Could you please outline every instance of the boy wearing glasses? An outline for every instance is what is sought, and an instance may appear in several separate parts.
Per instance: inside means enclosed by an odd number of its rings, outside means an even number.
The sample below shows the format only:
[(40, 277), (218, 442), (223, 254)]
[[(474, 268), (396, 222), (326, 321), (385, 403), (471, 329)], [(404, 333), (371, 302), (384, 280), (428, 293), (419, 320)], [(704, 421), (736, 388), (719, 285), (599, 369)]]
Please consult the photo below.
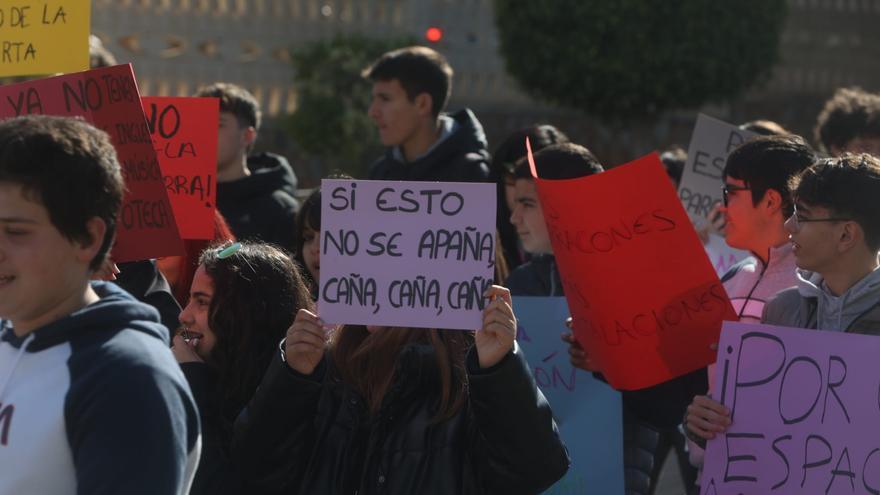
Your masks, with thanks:
[(816, 156), (812, 149), (797, 135), (759, 137), (742, 145), (729, 155), (724, 171), (723, 206), (721, 210), (725, 217), (726, 241), (731, 247), (750, 251), (752, 256), (735, 265), (721, 280), (739, 317), (739, 321), (756, 323), (760, 321), (766, 301), (781, 290), (795, 285), (795, 263), (784, 222), (792, 214), (792, 204), (788, 190), (788, 181), (814, 163)]
[[(792, 212), (792, 203), (788, 190), (788, 181), (815, 162), (816, 154), (800, 137), (787, 135), (758, 137), (741, 145), (728, 156), (724, 172), (724, 204), (721, 209), (726, 221), (726, 241), (732, 247), (749, 251), (753, 254), (734, 267), (721, 279), (741, 322), (759, 322), (766, 301), (781, 290), (796, 285), (795, 262), (784, 225), (786, 219)], [(658, 428), (678, 427), (689, 400), (708, 389), (706, 370), (698, 370), (652, 388), (625, 394), (627, 401), (641, 418)], [(590, 370), (589, 354), (567, 333), (563, 338), (569, 345), (570, 360), (574, 366)], [(696, 467), (702, 464), (702, 449), (691, 444), (690, 460)], [(710, 375), (715, 366), (709, 366)]]
[[(758, 137), (741, 145), (729, 155), (724, 171), (723, 206), (721, 210), (725, 217), (726, 242), (732, 247), (750, 251), (752, 255), (731, 268), (721, 279), (740, 322), (759, 323), (766, 304), (779, 291), (797, 285), (795, 259), (784, 223), (794, 210), (788, 186), (789, 181), (812, 165), (817, 158), (815, 152), (797, 135)], [(702, 467), (704, 449), (689, 441), (689, 459), (694, 466)], [(701, 391), (691, 386), (690, 391), (700, 394), (713, 383), (714, 365), (708, 367), (708, 385), (704, 374)], [(696, 395), (688, 411), (710, 400), (706, 395)], [(688, 433), (692, 440), (703, 440)]]
[[(880, 335), (880, 274), (878, 256), (880, 243), (880, 160), (868, 154), (848, 155), (839, 158), (823, 159), (791, 180), (790, 187), (795, 206), (793, 213), (785, 223), (797, 267), (797, 286), (780, 292), (765, 308), (762, 321), (774, 325), (843, 332)], [(689, 437), (703, 441), (723, 432), (730, 423), (729, 409), (707, 397), (697, 397), (688, 410), (686, 421)]]

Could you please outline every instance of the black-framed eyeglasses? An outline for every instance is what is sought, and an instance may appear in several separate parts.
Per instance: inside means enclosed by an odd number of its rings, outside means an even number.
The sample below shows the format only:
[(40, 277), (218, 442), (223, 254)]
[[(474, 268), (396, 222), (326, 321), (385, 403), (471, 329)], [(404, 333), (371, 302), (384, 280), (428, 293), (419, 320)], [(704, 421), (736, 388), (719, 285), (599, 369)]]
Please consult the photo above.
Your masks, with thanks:
[(853, 219), (840, 217), (816, 218), (805, 218), (798, 214), (797, 204), (793, 205), (793, 212), (791, 218), (793, 227), (795, 231), (799, 231), (803, 223), (820, 222), (843, 222), (850, 221)]
[(726, 208), (728, 205), (728, 197), (731, 192), (744, 191), (750, 190), (749, 187), (738, 186), (731, 184), (725, 184), (722, 189), (723, 204)]

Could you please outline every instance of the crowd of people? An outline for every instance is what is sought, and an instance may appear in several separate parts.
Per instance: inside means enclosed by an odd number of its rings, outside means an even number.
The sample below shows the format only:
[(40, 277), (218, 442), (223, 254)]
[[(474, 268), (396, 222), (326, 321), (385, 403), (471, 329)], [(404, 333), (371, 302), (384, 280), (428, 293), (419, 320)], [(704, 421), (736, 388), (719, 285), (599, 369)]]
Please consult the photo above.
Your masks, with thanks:
[[(109, 135), (79, 119), (25, 115), (0, 124), (0, 493), (252, 494), (534, 494), (547, 489), (565, 474), (571, 461), (550, 409), (516, 341), (516, 318), (511, 296), (564, 296), (564, 288), (524, 145), (529, 138), (539, 178), (556, 181), (604, 173), (605, 163), (551, 124), (534, 125), (511, 134), (490, 154), (482, 127), (472, 110), (447, 113), (453, 71), (442, 55), (424, 46), (389, 51), (362, 72), (374, 90), (368, 113), (386, 150), (363, 179), (495, 183), (497, 187), (496, 283), (487, 293), (481, 328), (474, 332), (444, 331), (442, 318), (430, 329), (325, 324), (316, 308), (320, 278), (321, 190), (299, 203), (296, 177), (286, 158), (270, 153), (252, 154), (262, 120), (257, 100), (241, 86), (216, 82), (195, 95), (219, 99), (216, 209), (213, 240), (187, 241), (185, 255), (116, 265), (109, 257), (125, 186)], [(741, 126), (762, 135), (735, 148), (724, 166), (723, 200), (705, 226), (750, 255), (721, 278), (740, 321), (840, 332), (880, 335), (880, 95), (841, 88), (821, 111), (816, 128), (816, 147), (773, 122), (758, 120)], [(653, 494), (666, 455), (675, 451), (688, 494), (696, 490), (705, 444), (730, 425), (730, 412), (710, 391), (714, 365), (646, 389), (622, 392), (625, 493)], [(572, 365), (603, 379), (588, 349), (570, 333), (563, 334)], [(686, 154), (673, 146), (661, 156), (673, 184), (680, 180)]]

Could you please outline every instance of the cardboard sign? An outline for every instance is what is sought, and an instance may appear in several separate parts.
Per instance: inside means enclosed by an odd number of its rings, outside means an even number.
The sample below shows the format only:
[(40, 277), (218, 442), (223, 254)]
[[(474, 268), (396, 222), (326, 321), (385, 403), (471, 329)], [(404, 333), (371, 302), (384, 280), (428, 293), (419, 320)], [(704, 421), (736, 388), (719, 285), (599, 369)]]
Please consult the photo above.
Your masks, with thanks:
[(517, 342), (524, 352), (539, 387), (551, 405), (554, 417), (573, 463), (565, 476), (544, 493), (549, 494), (624, 494), (623, 463), (622, 410), (620, 393), (612, 389), (605, 383), (593, 378), (591, 373), (572, 367), (569, 362), (567, 345), (560, 340), (560, 334), (567, 331), (564, 322), (569, 315), (566, 300), (561, 297), (513, 297), (513, 306), (518, 322)]
[(219, 120), (219, 99), (213, 98), (164, 97), (142, 97), (142, 103), (163, 176), (164, 185), (170, 200), (182, 239), (212, 239), (214, 235), (214, 213), (216, 206), (216, 166), (218, 133), (216, 127), (209, 124)]
[(700, 113), (689, 146), (687, 160), (679, 187), (679, 196), (686, 211), (696, 221), (704, 221), (710, 210), (717, 204), (722, 203), (723, 172), (728, 154), (741, 144), (757, 136), (752, 132), (741, 130), (735, 126)]
[[(752, 132), (742, 130), (735, 126), (699, 113), (689, 146), (687, 159), (678, 191), (682, 204), (696, 227), (704, 226), (711, 208), (722, 202), (723, 172), (727, 157), (731, 151), (744, 142), (758, 136)], [(747, 251), (731, 248), (720, 237), (715, 236), (706, 246), (706, 250), (719, 276), (724, 274), (729, 268), (749, 255)]]
[(880, 419), (880, 366), (876, 357), (880, 354), (880, 337), (737, 323), (725, 323), (719, 346), (714, 397), (732, 410), (732, 423), (727, 432), (708, 442), (700, 491), (704, 495), (752, 493), (820, 494), (833, 493), (880, 494), (880, 435), (876, 432)]
[(495, 259), (495, 184), (332, 180), (322, 182), (321, 261), (319, 309), (323, 320), (332, 323), (475, 330), (481, 327), (483, 309), (486, 303), (483, 295), (493, 282)]
[(600, 174), (571, 180), (535, 180), (574, 323), (576, 338), (593, 356), (609, 383), (617, 389), (632, 390), (650, 387), (705, 366), (715, 360), (708, 346), (716, 341), (723, 319), (736, 320), (736, 315), (718, 278), (655, 153)]
[(5, 0), (0, 6), (0, 77), (76, 72), (89, 69), (90, 1), (38, 0)]
[(29, 114), (41, 114), (61, 116), (79, 116), (109, 134), (118, 154), (127, 191), (117, 222), (117, 238), (111, 253), (115, 262), (135, 261), (159, 257), (184, 254), (183, 245), (178, 232), (172, 209), (164, 188), (160, 169), (150, 136), (131, 65), (116, 66), (0, 87), (0, 119)]

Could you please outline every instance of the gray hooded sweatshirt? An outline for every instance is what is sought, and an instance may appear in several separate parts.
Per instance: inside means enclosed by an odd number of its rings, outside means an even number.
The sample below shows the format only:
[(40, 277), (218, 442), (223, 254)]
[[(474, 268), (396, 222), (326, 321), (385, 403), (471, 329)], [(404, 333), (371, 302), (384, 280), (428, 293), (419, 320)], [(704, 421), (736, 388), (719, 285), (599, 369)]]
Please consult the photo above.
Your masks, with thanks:
[(834, 296), (828, 290), (821, 275), (813, 272), (798, 270), (798, 286), (781, 292), (765, 307), (763, 320), (765, 324), (853, 333), (880, 335), (880, 269), (876, 269), (839, 296)]

